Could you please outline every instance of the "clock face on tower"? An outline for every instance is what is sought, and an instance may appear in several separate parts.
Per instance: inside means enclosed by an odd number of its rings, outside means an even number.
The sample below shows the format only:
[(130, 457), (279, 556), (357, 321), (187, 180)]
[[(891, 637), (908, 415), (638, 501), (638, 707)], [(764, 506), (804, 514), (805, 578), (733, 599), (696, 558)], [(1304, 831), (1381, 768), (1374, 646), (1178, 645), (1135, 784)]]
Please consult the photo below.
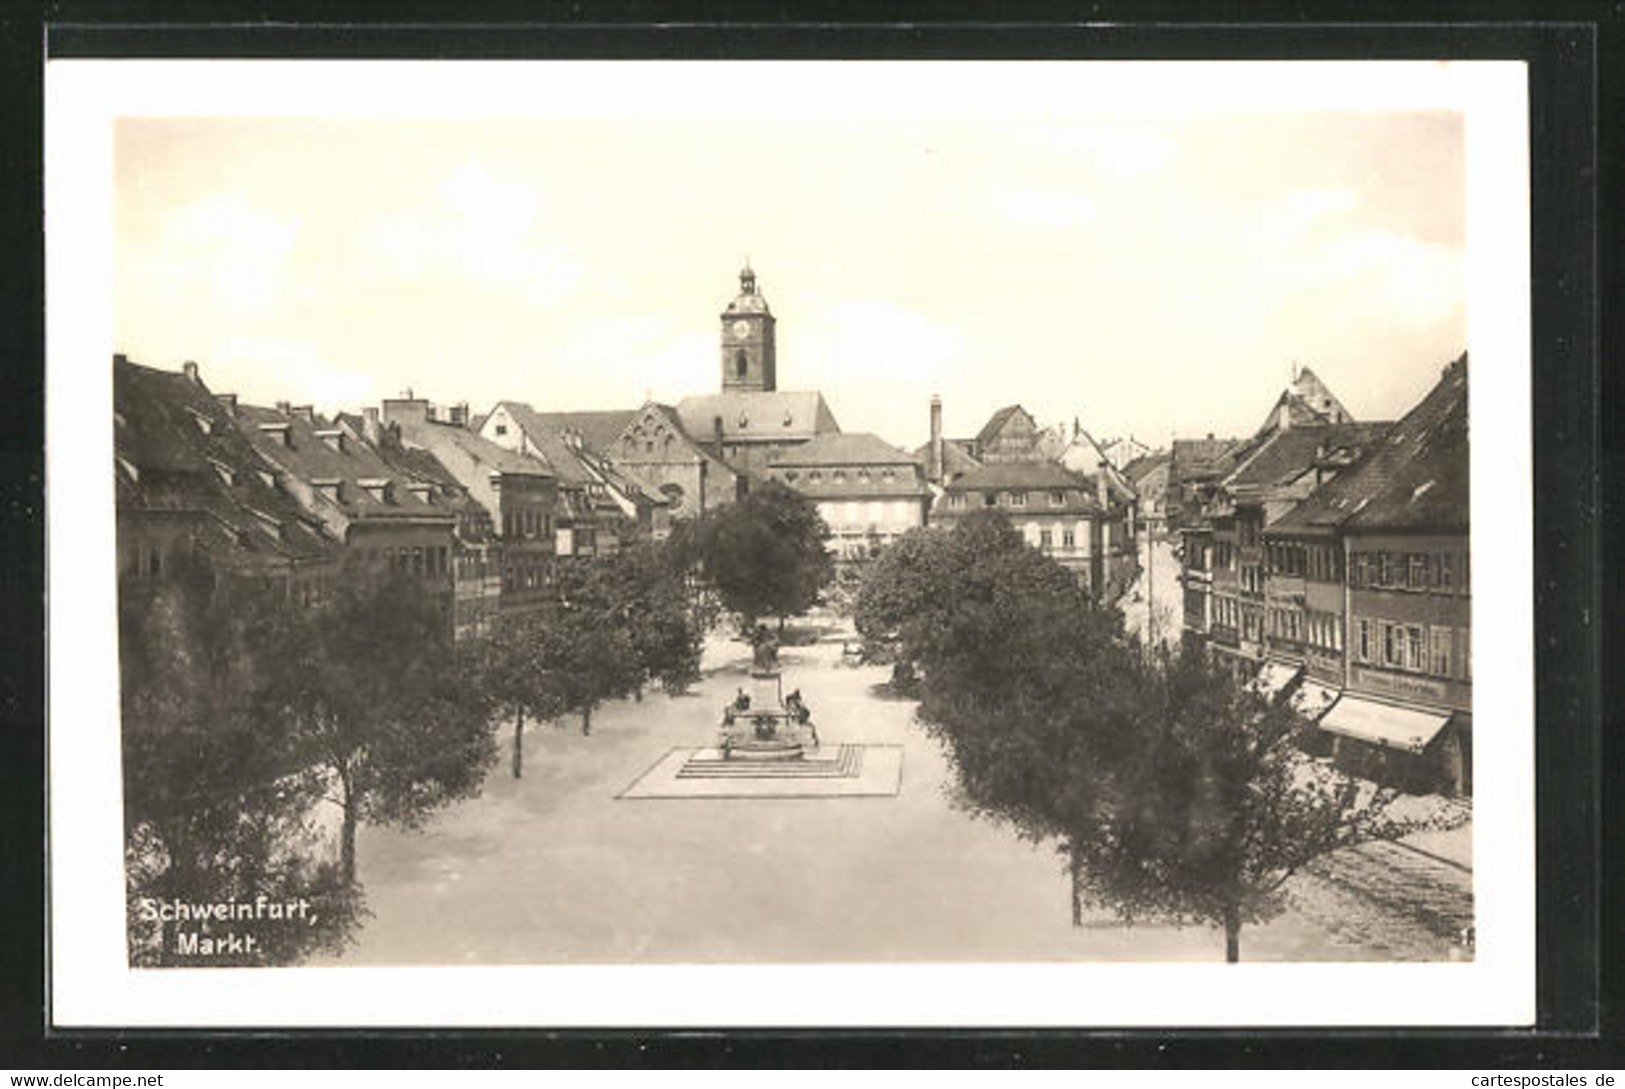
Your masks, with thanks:
[(732, 332), (735, 339), (744, 339), (749, 333), (751, 328), (750, 323), (744, 320), (736, 320), (732, 325)]

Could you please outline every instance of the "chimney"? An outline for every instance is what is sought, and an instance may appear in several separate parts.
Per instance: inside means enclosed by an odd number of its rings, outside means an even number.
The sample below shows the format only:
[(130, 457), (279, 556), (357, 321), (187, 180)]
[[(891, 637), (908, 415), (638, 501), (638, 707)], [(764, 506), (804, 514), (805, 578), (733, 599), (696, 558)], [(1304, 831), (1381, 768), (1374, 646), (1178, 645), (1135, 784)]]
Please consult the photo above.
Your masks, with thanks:
[(312, 405), (295, 406), (291, 410), (291, 414), (305, 421), (305, 422), (314, 424), (315, 420), (314, 415), (314, 409)]
[(928, 459), (928, 479), (933, 483), (942, 484), (945, 475), (944, 450), (944, 442), (942, 430), (942, 403), (939, 395), (933, 394), (930, 403), (930, 443)]
[(1097, 488), (1097, 500), (1103, 515), (1109, 508), (1109, 491), (1107, 478), (1108, 464), (1105, 460), (1101, 460), (1098, 465), (1096, 478)]
[(187, 379), (194, 384), (202, 385), (198, 365), (195, 361), (187, 361), (183, 363), (183, 371)]
[(713, 419), (713, 432), (715, 448), (715, 456), (721, 459), (723, 455), (723, 421), (722, 416), (716, 415)]
[(237, 412), (237, 395), (233, 393), (221, 393), (216, 395), (216, 399), (225, 409), (229, 415), (235, 417)]
[(375, 447), (381, 445), (382, 437), (379, 408), (368, 406), (363, 408), (363, 435), (367, 442)]
[(275, 403), (276, 410), (285, 417), (291, 415), (291, 409), (290, 402), (284, 400), (280, 400)]
[(115, 353), (113, 357), (114, 364), (117, 366), (127, 365), (129, 361), (127, 355), (124, 353)]
[(1283, 400), (1279, 407), (1278, 414), (1278, 425), (1281, 430), (1287, 430), (1291, 428), (1290, 409), (1290, 402)]
[(449, 408), (449, 422), (458, 427), (467, 428), (469, 418), (469, 407), (467, 402), (461, 402)]

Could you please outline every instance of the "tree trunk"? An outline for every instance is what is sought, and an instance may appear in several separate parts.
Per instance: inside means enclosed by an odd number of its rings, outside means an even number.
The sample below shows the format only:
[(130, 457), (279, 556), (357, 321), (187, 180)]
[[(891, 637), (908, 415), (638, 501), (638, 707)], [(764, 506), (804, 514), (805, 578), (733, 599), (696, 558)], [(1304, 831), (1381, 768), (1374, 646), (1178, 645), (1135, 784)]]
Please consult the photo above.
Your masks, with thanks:
[(1232, 905), (1226, 907), (1224, 911), (1224, 923), (1226, 946), (1226, 963), (1239, 963), (1239, 939), (1241, 927), (1240, 917), (1238, 908)]
[(777, 628), (777, 634), (782, 639), (785, 623), (785, 618), (783, 614), (778, 615)]
[(353, 801), (346, 790), (346, 797), (343, 809), (343, 819), (341, 835), (341, 873), (346, 885), (355, 885), (357, 870), (357, 852), (356, 848), (357, 822)]
[(516, 712), (513, 735), (512, 756), (512, 777), (518, 779), (522, 777), (523, 756), (522, 731), (525, 717), (523, 711)]
[(583, 708), (582, 715), (582, 736), (589, 736), (591, 728), (591, 718), (592, 708), (589, 706)]
[(635, 702), (642, 703), (644, 695), (643, 686), (640, 684), (634, 688), (634, 696)]
[(1071, 883), (1071, 903), (1072, 923), (1073, 927), (1081, 927), (1083, 920), (1082, 869), (1081, 855), (1076, 848), (1071, 848), (1069, 852), (1069, 868)]

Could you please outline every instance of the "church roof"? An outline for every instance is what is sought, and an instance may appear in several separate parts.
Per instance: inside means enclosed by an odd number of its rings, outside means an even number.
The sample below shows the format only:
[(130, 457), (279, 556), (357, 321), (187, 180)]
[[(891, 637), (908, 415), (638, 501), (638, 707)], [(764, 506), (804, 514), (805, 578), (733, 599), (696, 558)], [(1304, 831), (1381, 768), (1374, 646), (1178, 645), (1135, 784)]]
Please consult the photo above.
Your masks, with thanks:
[(773, 458), (770, 463), (773, 467), (788, 466), (885, 465), (920, 464), (914, 456), (887, 443), (874, 434), (865, 432), (824, 434), (786, 449)]
[(684, 431), (699, 441), (709, 441), (714, 433), (714, 420), (721, 418), (724, 441), (740, 442), (801, 440), (840, 429), (821, 393), (814, 391), (731, 391), (686, 397), (675, 407)]

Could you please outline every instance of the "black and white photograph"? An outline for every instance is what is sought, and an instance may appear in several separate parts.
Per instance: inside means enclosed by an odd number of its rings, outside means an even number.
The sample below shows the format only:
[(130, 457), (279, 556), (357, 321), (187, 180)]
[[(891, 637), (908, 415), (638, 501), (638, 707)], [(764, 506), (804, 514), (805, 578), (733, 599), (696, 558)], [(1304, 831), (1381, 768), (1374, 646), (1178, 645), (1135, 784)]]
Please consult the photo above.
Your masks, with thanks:
[(881, 1018), (912, 987), (922, 1015), (1052, 1022), (1514, 1022), (1533, 1008), (1529, 508), (1526, 163), (1521, 67), (1495, 63), (525, 62), (511, 65), (175, 61), (57, 65), (49, 157), (51, 315), (53, 936), (60, 1008), (96, 1019), (425, 1023), (704, 1016)]

